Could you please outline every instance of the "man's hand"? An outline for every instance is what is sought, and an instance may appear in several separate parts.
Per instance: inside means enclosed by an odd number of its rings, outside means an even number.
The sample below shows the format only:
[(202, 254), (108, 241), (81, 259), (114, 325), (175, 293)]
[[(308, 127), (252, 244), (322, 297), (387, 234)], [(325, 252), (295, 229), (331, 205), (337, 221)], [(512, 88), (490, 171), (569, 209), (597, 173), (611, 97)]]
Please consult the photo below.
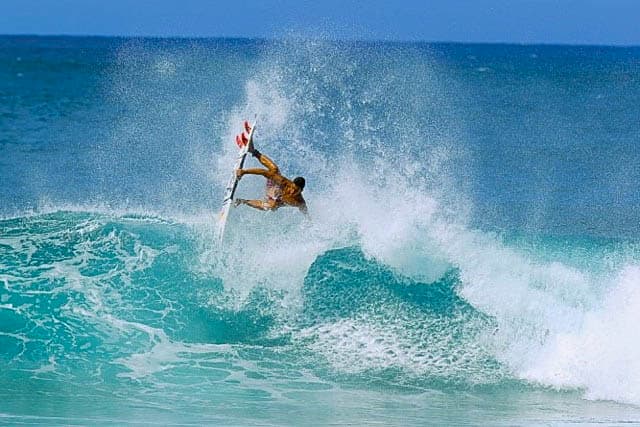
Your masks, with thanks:
[(244, 174), (244, 170), (243, 169), (239, 169), (236, 171), (236, 175), (238, 179), (241, 179)]

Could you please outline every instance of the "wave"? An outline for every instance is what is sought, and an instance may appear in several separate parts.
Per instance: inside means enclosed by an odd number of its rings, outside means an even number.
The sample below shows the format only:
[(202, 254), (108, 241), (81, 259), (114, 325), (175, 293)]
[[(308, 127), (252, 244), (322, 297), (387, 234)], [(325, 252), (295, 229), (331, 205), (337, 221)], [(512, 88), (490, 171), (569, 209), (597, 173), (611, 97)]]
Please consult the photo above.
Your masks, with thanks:
[[(638, 349), (627, 325), (636, 320), (638, 267), (623, 265), (607, 284), (592, 282), (597, 275), (557, 263), (548, 264), (518, 248), (501, 244), (492, 236), (466, 231), (477, 240), (447, 239), (448, 248), (467, 245), (462, 254), (474, 254), (472, 262), (448, 253), (450, 265), (436, 281), (426, 282), (397, 266), (382, 261), (359, 245), (327, 250), (315, 256), (296, 290), (294, 281), (300, 265), (278, 262), (278, 270), (255, 268), (243, 276), (248, 292), (229, 287), (222, 278), (201, 266), (202, 230), (197, 226), (147, 217), (63, 211), (2, 221), (0, 280), (3, 284), (0, 299), (2, 358), (8, 365), (40, 375), (78, 375), (78, 370), (95, 376), (105, 365), (116, 363), (118, 377), (140, 378), (192, 362), (203, 354), (237, 354), (238, 348), (269, 348), (294, 354), (300, 366), (326, 366), (328, 378), (338, 373), (365, 381), (373, 374), (396, 385), (438, 388), (501, 387), (513, 384), (584, 390), (586, 398), (614, 400), (636, 404), (638, 379), (627, 369)], [(291, 281), (286, 289), (281, 286), (283, 272)]]
[[(450, 104), (429, 49), (399, 46), (348, 45), (314, 41), (284, 41), (267, 46), (247, 72), (243, 66), (244, 96), (216, 122), (215, 153), (203, 155), (203, 145), (175, 148), (166, 159), (159, 155), (166, 141), (151, 138), (169, 128), (198, 142), (205, 138), (192, 123), (181, 127), (172, 106), (162, 102), (171, 94), (185, 57), (128, 46), (119, 51), (119, 72), (113, 76), (114, 92), (133, 113), (114, 127), (112, 138), (99, 147), (105, 191), (112, 178), (122, 194), (132, 185), (141, 202), (134, 210), (123, 196), (106, 205), (50, 202), (46, 208), (0, 220), (0, 357), (9, 367), (39, 376), (69, 375), (81, 381), (133, 379), (139, 381), (164, 373), (163, 381), (182, 369), (198, 372), (213, 363), (238, 363), (256, 378), (274, 376), (282, 370), (313, 370), (323, 378), (384, 379), (392, 384), (422, 388), (524, 386), (583, 390), (585, 397), (639, 404), (638, 334), (627, 326), (637, 319), (638, 245), (633, 241), (569, 241), (562, 237), (537, 238), (495, 234), (475, 228), (469, 220), (473, 205), (460, 170), (472, 169), (474, 160), (466, 149), (463, 114)], [(239, 208), (232, 213), (223, 248), (213, 244), (213, 200), (221, 194), (234, 151), (231, 140), (243, 118), (258, 116), (257, 146), (275, 159), (287, 175), (305, 175), (312, 222), (307, 222), (295, 211), (283, 209), (274, 214)], [(181, 111), (200, 102), (188, 96), (203, 83), (197, 79), (179, 87)], [(259, 179), (243, 179), (240, 197), (257, 196), (263, 189)], [(169, 158), (179, 162), (168, 178), (149, 173), (149, 166), (166, 171)], [(221, 62), (189, 72), (221, 70)], [(254, 363), (258, 354), (274, 365)], [(155, 129), (162, 117), (172, 119)]]

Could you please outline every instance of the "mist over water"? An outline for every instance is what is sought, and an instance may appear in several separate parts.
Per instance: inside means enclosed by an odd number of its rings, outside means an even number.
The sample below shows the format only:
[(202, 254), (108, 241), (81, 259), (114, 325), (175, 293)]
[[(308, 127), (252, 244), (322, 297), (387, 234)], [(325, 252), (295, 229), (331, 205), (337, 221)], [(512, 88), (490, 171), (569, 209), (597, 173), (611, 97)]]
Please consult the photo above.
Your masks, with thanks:
[[(81, 419), (89, 413), (98, 422), (145, 419), (194, 422), (292, 423), (281, 414), (296, 413), (322, 422), (367, 422), (382, 416), (391, 424), (446, 424), (455, 421), (582, 422), (587, 407), (600, 422), (638, 421), (640, 378), (637, 324), (639, 265), (635, 181), (637, 126), (640, 51), (632, 49), (327, 42), (292, 38), (280, 41), (3, 38), (0, 66), (4, 104), (0, 107), (2, 167), (0, 246), (0, 359), (7, 367), (0, 376), (6, 390), (0, 412), (9, 419)], [(286, 177), (304, 175), (311, 222), (291, 208), (265, 213), (242, 207), (232, 211), (223, 247), (214, 244), (215, 217), (235, 153), (234, 137), (245, 118), (257, 120), (256, 146), (275, 160)], [(263, 178), (246, 176), (240, 183), (239, 198), (261, 198)], [(44, 390), (34, 411), (30, 389)], [(381, 410), (380, 400), (396, 404)]]

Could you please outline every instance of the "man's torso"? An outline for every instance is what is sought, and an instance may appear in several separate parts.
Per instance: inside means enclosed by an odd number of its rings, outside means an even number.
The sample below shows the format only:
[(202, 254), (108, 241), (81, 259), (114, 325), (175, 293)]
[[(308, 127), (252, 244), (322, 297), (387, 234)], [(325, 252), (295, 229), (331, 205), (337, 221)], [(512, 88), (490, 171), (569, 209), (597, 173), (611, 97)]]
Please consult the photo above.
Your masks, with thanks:
[(269, 179), (267, 179), (266, 190), (266, 195), (267, 201), (273, 204), (276, 208), (285, 205), (296, 207), (298, 207), (304, 204), (304, 200), (298, 187), (292, 182), (280, 175)]

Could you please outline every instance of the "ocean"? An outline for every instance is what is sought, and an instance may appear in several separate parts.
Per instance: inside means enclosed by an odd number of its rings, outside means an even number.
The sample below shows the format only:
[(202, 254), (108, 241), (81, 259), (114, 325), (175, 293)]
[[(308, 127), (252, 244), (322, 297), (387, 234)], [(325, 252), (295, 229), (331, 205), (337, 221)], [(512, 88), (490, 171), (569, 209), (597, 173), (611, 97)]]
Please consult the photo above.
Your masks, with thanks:
[[(1, 36), (0, 49), (0, 424), (13, 425), (572, 425), (640, 425), (640, 155), (640, 48), (628, 47), (324, 41), (293, 36), (277, 40)], [(292, 208), (263, 213), (244, 206), (232, 210), (222, 246), (215, 241), (216, 218), (236, 150), (234, 139), (245, 119), (258, 121), (255, 146), (275, 160), (286, 177), (304, 176), (311, 221)], [(262, 198), (265, 180), (247, 175), (240, 183), (238, 198)]]

